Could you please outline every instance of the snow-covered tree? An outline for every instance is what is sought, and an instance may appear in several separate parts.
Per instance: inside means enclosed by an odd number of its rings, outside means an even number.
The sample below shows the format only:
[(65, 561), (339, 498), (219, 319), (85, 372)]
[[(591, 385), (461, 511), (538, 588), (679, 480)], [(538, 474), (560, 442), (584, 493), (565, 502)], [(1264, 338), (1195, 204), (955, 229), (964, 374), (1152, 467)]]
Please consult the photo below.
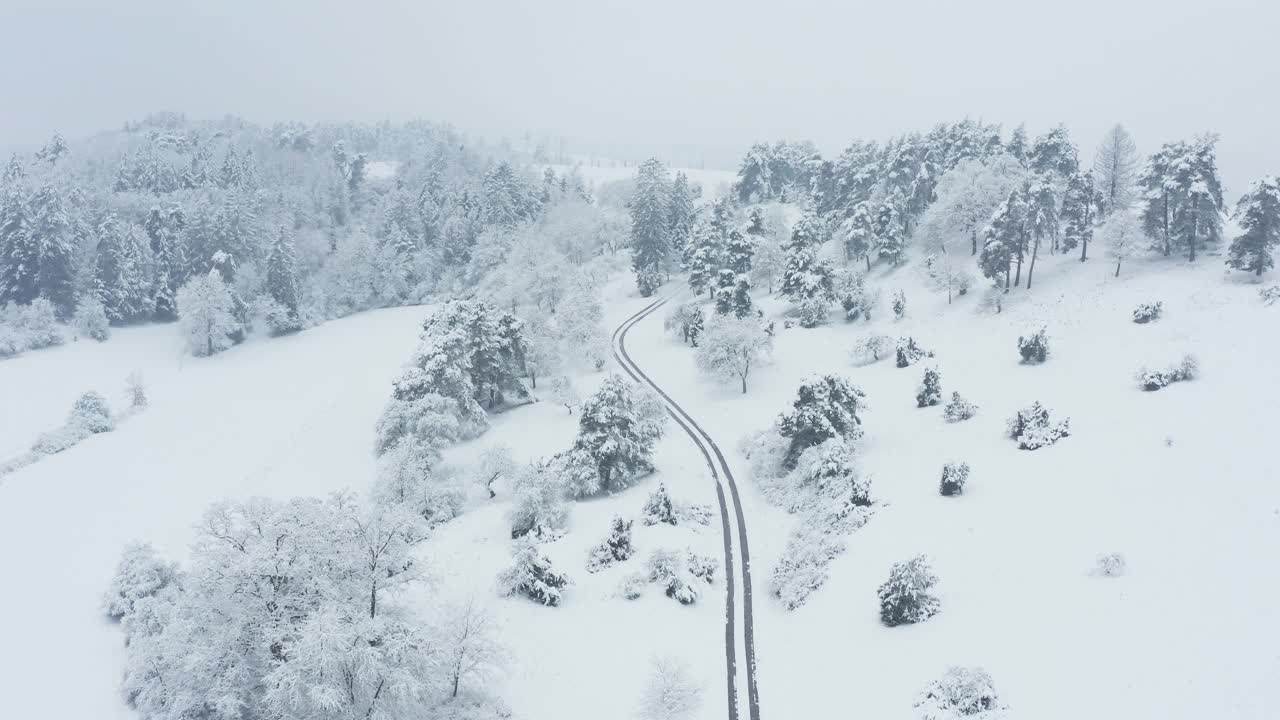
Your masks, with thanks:
[(916, 396), (917, 407), (922, 408), (938, 405), (941, 401), (941, 387), (940, 374), (937, 368), (927, 368)]
[(1142, 165), (1135, 142), (1123, 125), (1117, 124), (1105, 135), (1096, 152), (1093, 169), (1099, 196), (1099, 214), (1105, 217), (1117, 211), (1129, 211), (1137, 197), (1137, 182)]
[(673, 501), (663, 483), (659, 483), (658, 488), (650, 495), (642, 509), (641, 515), (645, 525), (669, 524), (674, 526), (678, 524), (678, 519)]
[(702, 703), (702, 689), (692, 676), (684, 663), (672, 657), (659, 657), (652, 661), (649, 677), (640, 702), (640, 717), (644, 720), (686, 720), (698, 711)]
[(904, 291), (900, 289), (893, 293), (891, 301), (891, 305), (894, 315), (895, 321), (901, 321), (905, 316), (907, 305), (906, 297)]
[(668, 210), (670, 242), (672, 253), (677, 257), (683, 256), (684, 250), (691, 238), (697, 216), (696, 199), (685, 172), (677, 172), (672, 183)]
[(1081, 262), (1087, 260), (1088, 245), (1092, 239), (1095, 220), (1097, 215), (1098, 195), (1092, 170), (1075, 173), (1069, 178), (1063, 198), (1061, 214), (1066, 222), (1062, 237), (1062, 245), (1063, 253), (1072, 250), (1078, 245), (1081, 249)]
[(852, 361), (858, 365), (867, 365), (888, 357), (893, 353), (895, 346), (894, 340), (887, 335), (869, 334), (861, 337), (853, 344), (850, 353)]
[(824, 321), (827, 308), (834, 299), (834, 271), (828, 262), (818, 258), (818, 249), (823, 239), (819, 221), (810, 215), (799, 219), (793, 228), (791, 239), (787, 247), (787, 262), (782, 279), (782, 294), (802, 308), (801, 325), (807, 327), (813, 327)]
[(1031, 289), (1032, 281), (1039, 250), (1043, 241), (1050, 240), (1056, 247), (1059, 225), (1057, 193), (1052, 183), (1042, 180), (1031, 185), (1027, 192), (1028, 213), (1026, 227), (1031, 239), (1031, 257), (1027, 275), (1027, 290)]
[(511, 483), (511, 491), (514, 499), (509, 519), (512, 527), (511, 534), (513, 538), (525, 537), (544, 538), (554, 537), (562, 530), (568, 517), (567, 488), (560, 463), (554, 458), (551, 462), (535, 463), (514, 473)]
[(1026, 166), (1030, 151), (1030, 147), (1026, 130), (1025, 125), (1020, 123), (1012, 132), (1010, 138), (1005, 146), (1006, 152), (1020, 163)]
[(1024, 182), (1026, 171), (1022, 164), (1010, 155), (1002, 154), (988, 160), (965, 159), (940, 178), (936, 190), (937, 198), (921, 216), (915, 236), (942, 249), (943, 254), (949, 254), (966, 244), (970, 245), (972, 255), (977, 255), (982, 234), (996, 209), (1008, 198), (1010, 193)]
[(148, 598), (181, 580), (176, 563), (162, 559), (149, 543), (133, 542), (125, 546), (110, 585), (103, 599), (103, 607), (109, 617), (118, 621), (133, 611), (135, 604), (143, 598)]
[(943, 414), (944, 418), (947, 422), (958, 422), (972, 418), (977, 412), (977, 405), (964, 398), (957, 392), (953, 391), (951, 399), (944, 408)]
[(940, 494), (944, 496), (952, 496), (962, 494), (970, 471), (968, 463), (945, 463), (940, 482)]
[(1194, 261), (1198, 247), (1217, 241), (1221, 235), (1223, 198), (1222, 185), (1216, 162), (1217, 135), (1208, 134), (1196, 138), (1190, 142), (1179, 141), (1165, 144), (1151, 156), (1138, 181), (1142, 191), (1142, 225), (1166, 257), (1176, 248), (1186, 248), (1189, 260)]
[(842, 240), (846, 261), (853, 261), (861, 258), (865, 260), (869, 272), (871, 262), (870, 255), (876, 240), (874, 220), (871, 210), (867, 202), (862, 202), (855, 206), (850, 214), (839, 226), (838, 233)]
[(634, 555), (635, 549), (632, 543), (632, 521), (625, 520), (619, 515), (615, 515), (612, 520), (610, 534), (603, 542), (591, 549), (588, 559), (587, 568), (589, 572), (596, 572), (618, 562), (623, 562)]
[(241, 329), (233, 314), (234, 307), (231, 295), (218, 272), (214, 270), (207, 274), (194, 276), (177, 293), (177, 306), (182, 329), (188, 350), (195, 356), (207, 356), (231, 347), (233, 343), (233, 335)]
[(920, 346), (913, 337), (908, 336), (899, 338), (896, 345), (895, 352), (896, 367), (900, 369), (908, 367), (914, 364), (925, 357), (932, 357), (933, 353)]
[(272, 334), (283, 334), (301, 329), (302, 324), (299, 309), (299, 294), (296, 265), (296, 254), (293, 239), (282, 226), (277, 233), (267, 260), (266, 290), (269, 296), (280, 311), (270, 320)]
[(1004, 288), (1007, 292), (1011, 286), (1011, 277), (1015, 259), (1019, 277), (1012, 281), (1013, 286), (1020, 283), (1022, 260), (1027, 245), (1029, 209), (1025, 194), (1016, 187), (995, 210), (983, 232), (983, 243), (978, 262), (984, 276), (999, 284), (1002, 275)]
[(628, 486), (638, 474), (653, 471), (652, 457), (654, 445), (663, 432), (666, 415), (661, 403), (646, 391), (642, 391), (615, 374), (607, 378), (598, 391), (583, 403), (579, 416), (579, 431), (572, 450), (586, 458), (594, 469), (594, 482), (585, 487), (575, 489), (577, 495), (589, 495), (601, 492), (615, 492)]
[(500, 628), (490, 612), (473, 597), (447, 607), (430, 636), (437, 643), (451, 698), (457, 698), (464, 682), (470, 680), (481, 682), (489, 679), (503, 663), (504, 652), (498, 638)]
[(705, 322), (703, 310), (695, 301), (679, 305), (675, 305), (664, 320), (664, 328), (669, 332), (679, 333), (684, 343), (697, 347), (699, 339), (704, 331)]
[(72, 318), (72, 323), (78, 335), (101, 342), (110, 339), (110, 327), (103, 304), (94, 297), (90, 296), (83, 299), (77, 305)]
[(147, 269), (151, 261), (149, 247), (141, 230), (131, 223), (119, 219), (114, 215), (108, 215), (98, 227), (98, 251), (96, 284), (96, 293), (103, 302), (109, 319), (114, 323), (123, 324), (149, 319), (154, 306)]
[(802, 451), (835, 437), (840, 437), (848, 441), (858, 440), (862, 435), (862, 420), (859, 414), (866, 409), (865, 396), (861, 389), (842, 377), (834, 375), (822, 375), (807, 379), (799, 386), (792, 411), (779, 417), (779, 433), (791, 441), (784, 462), (785, 467), (794, 469)]
[(651, 277), (665, 265), (672, 250), (671, 186), (666, 166), (655, 157), (644, 162), (637, 171), (635, 193), (630, 202), (630, 210), (632, 222), (631, 236), (632, 265), (638, 280), (647, 277), (651, 279), (640, 289), (645, 296), (652, 294)]
[(873, 220), (872, 229), (874, 240), (874, 250), (879, 257), (888, 260), (895, 266), (900, 264), (905, 256), (906, 234), (905, 225), (896, 206), (890, 202), (884, 202), (877, 208)]
[(747, 378), (752, 368), (768, 358), (772, 351), (772, 337), (757, 318), (717, 315), (709, 321), (697, 348), (695, 357), (699, 370), (709, 376), (719, 379), (740, 379), (743, 394), (747, 393)]
[(1268, 176), (1253, 184), (1238, 202), (1235, 213), (1241, 232), (1231, 243), (1226, 264), (1234, 269), (1253, 273), (1259, 277), (1274, 266), (1273, 252), (1275, 247), (1280, 244), (1280, 184), (1274, 176)]
[(1044, 407), (1037, 401), (1031, 406), (1018, 412), (1006, 424), (1007, 437), (1017, 441), (1019, 449), (1034, 450), (1056, 443), (1060, 439), (1069, 436), (1069, 418), (1054, 422), (1048, 409)]
[(1132, 211), (1116, 211), (1107, 216), (1097, 231), (1097, 240), (1107, 249), (1110, 256), (1116, 260), (1115, 277), (1119, 276), (1122, 262), (1134, 254), (1145, 237), (1141, 223), (1137, 216)]
[(771, 294), (785, 271), (787, 259), (784, 243), (778, 240), (776, 233), (784, 231), (775, 226), (779, 223), (771, 223), (759, 207), (752, 209), (748, 215), (749, 221), (745, 233), (753, 245), (750, 279), (753, 286), (766, 288)]
[(1036, 138), (1029, 152), (1028, 161), (1029, 168), (1035, 173), (1043, 175), (1054, 174), (1061, 178), (1067, 178), (1079, 171), (1078, 149), (1071, 141), (1065, 125), (1058, 124), (1045, 134)]
[(562, 599), (562, 591), (570, 582), (568, 576), (553, 569), (551, 561), (540, 553), (537, 543), (532, 538), (523, 538), (516, 543), (511, 566), (498, 576), (498, 588), (505, 595), (520, 594), (551, 607), (558, 606)]
[(890, 627), (921, 622), (935, 615), (939, 610), (939, 600), (930, 593), (937, 581), (927, 558), (923, 554), (906, 561), (893, 564), (888, 580), (878, 589), (881, 622)]
[(1022, 364), (1039, 364), (1045, 362), (1049, 353), (1049, 343), (1047, 335), (1047, 328), (1042, 327), (1037, 331), (1018, 338), (1018, 348)]

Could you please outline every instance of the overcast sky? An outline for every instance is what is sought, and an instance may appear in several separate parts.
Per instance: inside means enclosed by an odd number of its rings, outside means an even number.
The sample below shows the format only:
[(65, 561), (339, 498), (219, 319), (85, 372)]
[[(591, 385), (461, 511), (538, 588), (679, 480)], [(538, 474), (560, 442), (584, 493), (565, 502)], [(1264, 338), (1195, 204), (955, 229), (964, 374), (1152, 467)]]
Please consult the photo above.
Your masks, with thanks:
[(1080, 0), (832, 1), (562, 0), (357, 1), (301, 0), (0, 0), (5, 31), (0, 42), (0, 147), (20, 147), (41, 141), (56, 129), (72, 139), (163, 108), (205, 118), (232, 112), (263, 123), (280, 119), (369, 121), (427, 116), (491, 138), (546, 133), (627, 147), (701, 145), (720, 150), (763, 138), (812, 139), (828, 152), (856, 137), (881, 137), (971, 115), (1010, 127), (1023, 120), (1033, 134), (1064, 121), (1087, 154), (1107, 127), (1119, 121), (1131, 128), (1142, 150), (1205, 130), (1221, 132), (1220, 163), (1232, 195), (1262, 172), (1280, 172), (1280, 3), (1269, 0)]

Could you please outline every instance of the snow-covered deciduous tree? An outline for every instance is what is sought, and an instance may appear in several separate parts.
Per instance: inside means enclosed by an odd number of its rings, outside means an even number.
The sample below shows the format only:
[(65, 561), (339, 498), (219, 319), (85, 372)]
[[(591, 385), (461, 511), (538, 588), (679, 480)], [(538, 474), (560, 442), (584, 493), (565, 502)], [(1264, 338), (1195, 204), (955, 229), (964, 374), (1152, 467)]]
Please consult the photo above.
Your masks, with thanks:
[(669, 332), (679, 333), (684, 343), (697, 347), (699, 339), (704, 331), (704, 314), (700, 306), (695, 301), (673, 306), (664, 321), (664, 328)]
[(568, 576), (553, 569), (551, 561), (540, 553), (537, 543), (531, 538), (525, 537), (516, 542), (511, 566), (499, 575), (498, 582), (499, 591), (505, 595), (521, 594), (546, 606), (558, 606), (562, 599), (562, 591), (570, 582)]
[(457, 698), (464, 682), (483, 682), (491, 678), (501, 667), (504, 661), (504, 651), (498, 639), (500, 628), (489, 610), (472, 596), (463, 601), (446, 607), (430, 636), (436, 643), (451, 698)]
[(1110, 214), (1097, 230), (1097, 239), (1107, 250), (1110, 256), (1116, 260), (1115, 278), (1119, 276), (1122, 262), (1136, 252), (1145, 236), (1141, 223), (1134, 213), (1126, 210), (1119, 210)]
[(921, 622), (937, 614), (940, 608), (939, 600), (930, 593), (937, 580), (927, 559), (923, 554), (904, 562), (895, 563), (891, 569), (889, 578), (878, 590), (881, 622), (890, 627)]
[(917, 407), (921, 408), (934, 406), (940, 404), (942, 391), (939, 371), (935, 368), (927, 368), (916, 396)]
[(974, 158), (964, 159), (940, 178), (935, 191), (938, 197), (922, 215), (916, 230), (916, 237), (950, 251), (968, 244), (972, 255), (977, 255), (982, 233), (998, 206), (1007, 199), (1010, 193), (1024, 182), (1026, 171), (1022, 164), (1008, 154), (1002, 154), (984, 161)]
[(137, 371), (133, 371), (125, 378), (125, 385), (126, 395), (129, 399), (130, 407), (135, 410), (143, 408), (148, 405), (148, 400), (146, 388), (142, 375)]
[(91, 391), (82, 394), (75, 402), (68, 417), (67, 424), (84, 428), (89, 432), (94, 434), (108, 432), (114, 429), (115, 423), (108, 404), (104, 397), (96, 392)]
[(850, 357), (855, 365), (865, 365), (877, 362), (888, 357), (893, 353), (895, 346), (894, 340), (886, 335), (869, 334), (861, 337), (854, 343), (850, 351)]
[(72, 318), (72, 323), (78, 335), (102, 342), (110, 339), (110, 326), (103, 304), (94, 297), (90, 296), (82, 299), (77, 305)]
[(439, 454), (437, 448), (424, 444), (415, 436), (407, 436), (397, 442), (378, 458), (373, 489), (373, 498), (383, 505), (403, 507), (417, 514), (430, 526), (448, 521), (461, 513), (465, 497), (464, 491), (456, 479), (438, 471)]
[(217, 271), (213, 270), (207, 274), (195, 276), (180, 288), (177, 297), (178, 312), (188, 351), (197, 357), (211, 355), (231, 347), (233, 343), (233, 336), (242, 328), (233, 313), (234, 306), (231, 294)]
[(652, 661), (648, 680), (641, 698), (639, 715), (644, 720), (685, 720), (691, 717), (700, 709), (702, 702), (702, 688), (690, 673), (685, 663), (671, 657), (659, 657)]
[(133, 542), (125, 546), (110, 585), (103, 599), (103, 606), (108, 617), (118, 621), (133, 611), (135, 604), (141, 599), (151, 597), (165, 588), (180, 581), (180, 575), (176, 563), (162, 559), (149, 543)]
[(960, 422), (971, 418), (976, 414), (978, 407), (970, 401), (964, 398), (957, 392), (953, 392), (950, 401), (945, 405), (943, 413), (944, 419), (948, 422)]
[(571, 452), (588, 461), (595, 470), (595, 482), (583, 487), (572, 488), (577, 495), (591, 495), (602, 491), (611, 493), (626, 488), (638, 474), (653, 471), (652, 456), (654, 445), (663, 432), (666, 416), (664, 407), (651, 393), (634, 386), (615, 374), (606, 379), (598, 391), (583, 403), (579, 416), (579, 431)]
[(1273, 252), (1280, 243), (1280, 183), (1275, 176), (1267, 176), (1253, 184), (1237, 203), (1235, 213), (1241, 232), (1231, 243), (1226, 264), (1233, 269), (1253, 273), (1260, 277), (1265, 271), (1274, 267)]
[(515, 472), (511, 482), (511, 491), (514, 499), (509, 519), (512, 527), (511, 537), (518, 538), (527, 536), (540, 539), (550, 539), (560, 534), (566, 523), (569, 507), (567, 500), (568, 488), (561, 466), (557, 459), (548, 462), (532, 464)]
[(1054, 444), (1060, 439), (1069, 436), (1069, 418), (1054, 422), (1048, 409), (1044, 407), (1037, 401), (1031, 406), (1018, 412), (1007, 422), (1006, 431), (1009, 438), (1018, 442), (1019, 449), (1034, 450)]
[(1117, 211), (1129, 211), (1137, 197), (1137, 183), (1141, 167), (1141, 162), (1135, 142), (1123, 125), (1117, 124), (1104, 137), (1095, 154), (1093, 170), (1100, 200), (1099, 211), (1102, 216), (1107, 216)]
[(747, 393), (747, 378), (751, 370), (769, 357), (772, 351), (772, 337), (756, 317), (738, 317), (718, 315), (709, 320), (696, 351), (696, 360), (699, 370), (709, 376), (719, 379), (736, 379), (740, 381), (743, 393)]
[(587, 567), (588, 572), (597, 572), (618, 562), (623, 562), (634, 555), (635, 549), (632, 543), (632, 521), (625, 520), (619, 515), (615, 515), (611, 523), (610, 535), (601, 543), (592, 548), (588, 556)]
[(930, 682), (913, 705), (920, 713), (919, 720), (1000, 720), (1005, 717), (1006, 707), (1001, 704), (989, 674), (982, 668), (950, 667), (940, 679)]
[(865, 396), (861, 389), (842, 377), (831, 374), (807, 378), (799, 387), (792, 411), (779, 417), (779, 433), (791, 441), (783, 465), (789, 469), (795, 468), (802, 452), (831, 438), (840, 437), (847, 441), (857, 440), (863, 435), (861, 414), (866, 409)]

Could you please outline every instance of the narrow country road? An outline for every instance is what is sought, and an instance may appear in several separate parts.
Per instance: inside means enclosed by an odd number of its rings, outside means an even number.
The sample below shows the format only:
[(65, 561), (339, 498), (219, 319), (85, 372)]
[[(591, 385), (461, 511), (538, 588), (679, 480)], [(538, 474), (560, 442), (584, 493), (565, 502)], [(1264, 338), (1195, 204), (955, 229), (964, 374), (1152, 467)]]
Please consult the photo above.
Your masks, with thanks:
[[(660, 396), (669, 414), (699, 449), (715, 482), (723, 533), (726, 592), (725, 633), (728, 715), (729, 720), (739, 720), (739, 648), (744, 654), (742, 666), (746, 671), (748, 720), (759, 720), (759, 713), (753, 625), (750, 559), (745, 524), (737, 487), (728, 463), (715, 442), (681, 406), (677, 403), (633, 361), (626, 350), (626, 337), (630, 329), (665, 305), (669, 297), (655, 301), (627, 319), (614, 331), (611, 342), (613, 355), (622, 368), (638, 383), (648, 386)], [(735, 540), (740, 561), (741, 585), (735, 569)], [(726, 486), (734, 512), (730, 513), (725, 490)]]

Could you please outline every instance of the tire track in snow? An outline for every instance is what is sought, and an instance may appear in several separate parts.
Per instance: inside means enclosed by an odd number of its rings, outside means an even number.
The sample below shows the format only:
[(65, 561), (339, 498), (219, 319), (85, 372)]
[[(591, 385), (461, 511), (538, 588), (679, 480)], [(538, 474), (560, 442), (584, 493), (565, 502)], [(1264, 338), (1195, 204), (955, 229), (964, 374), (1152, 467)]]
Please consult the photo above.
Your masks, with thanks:
[(627, 352), (625, 342), (629, 330), (664, 305), (670, 297), (654, 301), (630, 317), (617, 327), (612, 335), (611, 350), (616, 360), (634, 381), (647, 385), (661, 397), (668, 413), (698, 447), (716, 484), (717, 498), (722, 521), (726, 585), (725, 639), (729, 720), (739, 720), (737, 685), (737, 651), (735, 617), (736, 576), (734, 572), (734, 540), (724, 488), (727, 483), (732, 501), (742, 562), (742, 599), (743, 641), (746, 660), (749, 720), (759, 720), (759, 710), (753, 626), (752, 595), (749, 553), (744, 519), (737, 487), (729, 466), (723, 454), (712, 438), (660, 387), (641, 370)]

